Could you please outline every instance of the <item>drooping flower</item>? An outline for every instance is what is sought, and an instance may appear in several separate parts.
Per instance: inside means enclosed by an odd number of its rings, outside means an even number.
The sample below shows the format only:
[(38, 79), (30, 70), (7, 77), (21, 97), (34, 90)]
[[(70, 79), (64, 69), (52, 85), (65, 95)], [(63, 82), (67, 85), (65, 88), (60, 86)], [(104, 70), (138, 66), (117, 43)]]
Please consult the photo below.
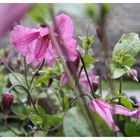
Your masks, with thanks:
[(115, 131), (119, 131), (119, 129), (117, 125), (115, 123), (113, 119), (113, 115), (118, 114), (125, 116), (129, 116), (137, 119), (140, 119), (140, 108), (136, 109), (138, 110), (132, 111), (126, 108), (121, 105), (117, 105), (117, 104), (112, 105), (108, 103), (103, 101), (104, 100), (99, 99), (95, 99), (95, 100), (90, 101), (88, 105), (89, 107), (90, 108), (96, 111), (101, 117), (108, 125), (111, 129)]
[[(98, 88), (99, 86), (99, 83), (98, 76), (95, 75), (92, 70), (89, 70), (87, 73), (92, 87), (95, 93)], [(86, 75), (85, 72), (82, 72), (80, 75), (79, 79), (79, 83), (83, 88), (86, 92), (90, 93), (91, 91), (91, 89)], [(63, 86), (67, 83), (68, 83), (68, 77), (65, 72), (64, 74), (62, 74), (60, 81), (60, 85)], [(76, 61), (72, 62), (74, 64), (75, 68), (73, 71), (77, 74), (78, 77), (79, 73), (79, 65), (80, 59), (77, 58)]]
[[(41, 27), (37, 29), (31, 29), (18, 25), (17, 27), (16, 25), (11, 33), (11, 40), (13, 45), (19, 53), (20, 53), (26, 57), (26, 60), (27, 64), (33, 63), (32, 64), (36, 65), (42, 61), (45, 58), (48, 64), (48, 65), (52, 65), (54, 61), (58, 56), (57, 52), (51, 40), (49, 33), (49, 29), (46, 27)], [(76, 57), (76, 41), (73, 37), (73, 26), (71, 18), (69, 16), (62, 14), (56, 17), (55, 18), (55, 25), (54, 22), (51, 28), (51, 29), (59, 45), (63, 55), (65, 59), (71, 61), (75, 61)], [(63, 45), (62, 46), (62, 42), (60, 36), (58, 35), (57, 28), (58, 28), (62, 37), (63, 43)], [(65, 48), (63, 48), (63, 46), (64, 44)], [(64, 51), (65, 49), (67, 52), (67, 53)]]
[[(94, 92), (98, 89), (99, 83), (98, 76), (95, 75), (92, 70), (90, 70), (87, 72), (89, 79), (89, 80), (94, 91)], [(91, 92), (91, 88), (90, 88), (88, 80), (86, 75), (85, 72), (82, 72), (79, 80), (80, 83), (86, 91)]]

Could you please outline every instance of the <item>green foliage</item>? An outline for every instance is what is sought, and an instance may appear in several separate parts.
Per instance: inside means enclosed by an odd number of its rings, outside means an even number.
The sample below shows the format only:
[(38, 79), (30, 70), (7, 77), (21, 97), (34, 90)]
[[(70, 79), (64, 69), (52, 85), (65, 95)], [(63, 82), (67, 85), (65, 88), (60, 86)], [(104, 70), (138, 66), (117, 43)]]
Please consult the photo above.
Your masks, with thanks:
[(43, 119), (38, 115), (34, 114), (31, 119), (31, 120), (35, 125), (39, 125), (43, 124)]
[(34, 87), (44, 86), (43, 85), (46, 87), (47, 86), (47, 82), (51, 77), (47, 75), (42, 75), (44, 76), (41, 76), (34, 81)]
[(104, 4), (100, 4), (98, 8), (93, 4), (86, 4), (85, 9), (88, 16), (93, 19), (96, 23), (100, 24), (100, 23), (104, 22), (104, 21), (106, 18), (111, 8), (111, 4), (107, 3), (102, 3)]
[(28, 113), (26, 109), (27, 108), (22, 105), (19, 104), (15, 104), (11, 106), (11, 110), (20, 120), (24, 120), (28, 117)]
[(69, 105), (69, 97), (68, 96), (64, 96), (62, 99), (62, 104), (64, 112), (65, 111), (68, 109)]
[(18, 73), (10, 73), (8, 76), (9, 80), (12, 85), (15, 85), (20, 84), (25, 86), (26, 85), (25, 82), (26, 84), (24, 76), (22, 74)]
[(81, 35), (79, 38), (82, 44), (82, 46), (85, 51), (85, 52), (82, 56), (83, 59), (86, 67), (87, 67), (96, 62), (96, 60), (93, 56), (92, 58), (93, 53), (93, 49), (91, 47), (93, 44), (94, 40), (94, 36), (92, 35), (88, 37), (84, 36), (81, 37)]
[(76, 110), (78, 109), (74, 107), (70, 109), (65, 116), (63, 122), (63, 127), (64, 135), (68, 137), (74, 136), (72, 137), (85, 136), (92, 136), (92, 133), (91, 133), (87, 124), (83, 116), (79, 110)]
[(58, 117), (60, 116), (47, 114), (46, 117), (48, 121), (47, 122), (48, 126), (51, 127), (53, 126), (54, 127), (62, 122), (62, 118)]
[(94, 111), (93, 112), (93, 117), (94, 117), (96, 121), (95, 120), (96, 126), (98, 131), (101, 136), (111, 136), (112, 134), (112, 132), (108, 126), (100, 116)]
[(140, 123), (137, 122), (139, 121), (134, 121), (136, 122), (129, 122), (125, 124), (125, 132), (127, 136), (132, 136), (137, 137), (135, 136), (140, 136)]
[(115, 79), (115, 78), (119, 78), (120, 77), (127, 72), (126, 68), (127, 67), (125, 66), (130, 67), (135, 64), (135, 58), (134, 58), (138, 53), (140, 50), (140, 41), (138, 35), (139, 34), (134, 33), (130, 33), (128, 34), (124, 34), (115, 46), (115, 47), (112, 54), (112, 58), (110, 60), (109, 58), (108, 64), (111, 70), (111, 77)]
[(95, 63), (96, 61), (96, 59), (89, 55), (86, 55), (86, 54), (82, 56), (84, 61), (85, 65), (88, 66)]
[[(74, 107), (70, 109), (66, 114), (64, 118), (63, 125), (64, 132), (65, 136), (73, 136), (77, 137), (80, 136), (84, 136), (88, 137), (93, 135), (90, 131), (89, 126), (88, 126), (86, 121), (78, 108)], [(92, 111), (94, 119), (95, 120), (97, 121), (95, 123), (98, 131), (101, 136), (111, 136), (111, 131), (107, 125), (96, 112)], [(94, 130), (91, 131), (94, 132)]]
[(86, 3), (85, 8), (87, 15), (95, 21), (98, 22), (99, 18), (99, 14), (98, 14), (96, 6), (93, 4), (87, 4)]
[[(14, 130), (14, 132), (7, 128), (6, 126), (4, 125), (0, 127), (0, 137), (14, 137), (16, 136), (19, 135), (19, 136), (23, 133), (20, 131), (19, 126), (17, 125), (17, 123), (9, 123), (9, 126), (11, 129)], [(16, 134), (14, 132), (16, 132)], [(16, 135), (16, 134), (18, 134)]]
[(121, 97), (120, 100), (120, 104), (124, 106), (128, 109), (133, 110), (133, 106), (132, 103), (133, 103), (130, 99), (123, 97)]
[(103, 3), (102, 5), (101, 3), (100, 14), (100, 22), (103, 22), (106, 18), (111, 8), (111, 4), (107, 3)]
[(34, 137), (45, 137), (46, 135), (47, 134), (43, 131), (39, 130), (34, 133)]
[[(25, 79), (23, 75), (19, 73), (10, 73), (8, 76), (8, 78), (11, 84), (14, 85), (22, 85), (26, 87), (26, 84)], [(25, 90), (22, 90), (24, 89), (20, 87), (16, 87), (12, 92), (14, 95), (14, 102), (18, 102), (20, 100), (21, 101), (25, 101), (27, 98), (27, 92), (26, 94)]]
[(29, 17), (34, 21), (40, 24), (44, 24), (45, 23), (45, 19), (48, 18), (49, 18), (49, 14), (48, 5), (46, 4), (34, 4), (32, 8), (28, 13)]
[(92, 35), (88, 37), (84, 36), (79, 36), (80, 41), (82, 42), (82, 46), (85, 50), (89, 50), (90, 46), (93, 44), (94, 40), (94, 36)]

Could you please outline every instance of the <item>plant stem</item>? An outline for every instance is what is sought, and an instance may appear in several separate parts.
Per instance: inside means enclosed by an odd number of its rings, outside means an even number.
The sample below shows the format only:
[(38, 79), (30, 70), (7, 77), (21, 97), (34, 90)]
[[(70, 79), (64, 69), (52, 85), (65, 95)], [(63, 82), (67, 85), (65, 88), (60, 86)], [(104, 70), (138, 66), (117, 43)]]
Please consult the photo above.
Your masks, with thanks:
[(80, 53), (79, 52), (80, 51), (78, 51), (80, 58), (83, 65), (83, 68), (85, 72), (89, 85), (92, 93), (92, 95), (96, 100), (96, 98), (93, 87), (91, 84), (88, 74), (86, 68), (84, 61)]
[[(93, 100), (93, 99), (90, 95), (86, 94), (83, 94), (78, 97), (82, 97), (86, 96), (87, 97), (91, 100)], [(78, 99), (76, 98), (75, 98), (71, 100), (69, 104), (69, 108), (72, 106), (70, 105)]]
[(26, 85), (29, 90), (29, 87), (27, 77), (27, 67), (25, 59), (25, 56), (24, 58), (24, 73), (26, 84)]
[(19, 135), (9, 126), (7, 122), (6, 113), (4, 111), (3, 115), (4, 113), (4, 122), (6, 127), (17, 136)]
[[(120, 77), (119, 82), (119, 95), (121, 95), (122, 91), (122, 77)], [(120, 101), (117, 103), (121, 104), (121, 98), (117, 99)], [(119, 121), (120, 115), (118, 115), (117, 120), (118, 123)]]
[[(66, 73), (68, 77), (70, 82), (71, 82), (74, 92), (75, 95), (78, 99), (79, 106), (82, 113), (85, 118), (86, 121), (92, 134), (95, 136), (100, 136), (100, 135), (96, 126), (95, 119), (87, 105), (86, 101), (80, 98), (77, 97), (83, 93), (83, 91), (81, 89), (80, 84), (79, 86), (79, 81), (77, 77), (77, 74), (72, 71), (72, 65), (70, 68), (68, 67), (64, 58), (64, 56), (62, 52), (62, 49), (65, 54), (65, 56), (69, 56), (68, 54), (69, 52), (65, 49), (67, 48), (64, 43), (64, 41), (61, 34), (60, 29), (58, 26), (58, 25), (55, 20), (54, 15), (53, 9), (51, 5), (52, 4), (49, 4), (49, 8), (51, 17), (53, 18), (54, 24), (56, 27), (56, 33), (58, 34), (61, 44), (61, 48), (60, 46), (54, 35), (54, 32), (52, 32), (52, 28), (50, 27), (48, 23), (46, 23), (47, 27), (48, 27), (49, 31), (50, 38), (55, 48), (62, 63)], [(75, 84), (75, 80), (78, 83), (78, 84)], [(71, 76), (73, 73), (74, 77)]]
[(28, 95), (32, 105), (36, 113), (36, 114), (40, 115), (39, 114), (35, 106), (32, 98), (29, 91), (27, 90), (29, 89), (25, 89), (27, 88), (22, 85), (14, 85), (9, 88), (9, 92), (16, 87), (21, 87), (25, 92), (26, 90), (26, 92)]
[(78, 80), (80, 77), (81, 73), (83, 69), (83, 67), (82, 65), (78, 75)]
[(122, 92), (122, 76), (119, 80), (119, 96)]
[(32, 85), (35, 78), (38, 74), (40, 70), (41, 70), (44, 65), (45, 61), (45, 59), (43, 59), (43, 61), (41, 65), (37, 71), (35, 73), (32, 78), (29, 86), (29, 90), (30, 90)]
[(99, 92), (102, 98), (102, 84), (101, 77), (99, 77)]
[[(56, 39), (52, 31), (50, 26), (49, 25), (48, 23), (47, 26), (49, 30), (51, 40), (54, 45), (54, 46), (57, 51), (59, 56), (64, 68), (67, 75), (69, 79), (72, 84), (72, 88), (73, 86), (75, 96), (78, 97), (78, 95), (81, 95), (82, 90), (81, 92), (80, 87), (75, 85), (75, 82), (72, 76), (70, 75), (72, 74), (69, 68), (68, 68), (63, 56), (62, 52), (58, 43), (56, 40)], [(83, 114), (86, 115), (86, 121), (88, 122), (89, 126), (91, 128), (91, 132), (92, 134), (94, 129), (94, 131), (96, 135), (96, 136), (100, 136), (99, 135), (98, 131), (96, 127), (95, 121), (91, 113), (87, 107), (87, 105), (85, 101), (78, 98), (80, 108)], [(58, 33), (61, 38), (61, 35), (59, 33), (58, 31)], [(57, 28), (56, 21), (55, 23), (55, 24)], [(64, 48), (66, 47), (63, 47), (64, 51), (65, 50)], [(53, 14), (51, 13), (52, 15), (53, 18)], [(52, 12), (52, 11), (50, 8), (51, 12)], [(78, 81), (77, 79), (76, 81)]]

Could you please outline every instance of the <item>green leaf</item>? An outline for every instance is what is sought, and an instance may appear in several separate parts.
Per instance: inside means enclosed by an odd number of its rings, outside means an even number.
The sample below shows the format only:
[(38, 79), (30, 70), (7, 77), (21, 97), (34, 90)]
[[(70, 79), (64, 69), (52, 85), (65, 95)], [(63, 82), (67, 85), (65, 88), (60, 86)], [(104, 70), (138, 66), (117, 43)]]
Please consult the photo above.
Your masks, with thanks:
[(114, 51), (113, 49), (112, 57), (108, 62), (108, 64), (111, 70), (111, 77), (114, 78), (118, 78), (125, 74), (127, 71), (125, 67), (125, 66), (130, 67), (136, 63), (134, 62), (136, 62), (134, 57), (137, 55), (140, 50), (140, 42), (138, 34), (134, 33), (130, 33), (128, 34), (124, 34), (115, 46)]
[(43, 119), (38, 115), (33, 115), (31, 119), (31, 120), (35, 125), (39, 125), (43, 124)]
[[(14, 130), (14, 132), (11, 131), (11, 130), (8, 129), (5, 125), (2, 125), (0, 126), (0, 137), (15, 137), (15, 136), (20, 136), (22, 133), (19, 128), (20, 128), (18, 124), (15, 123), (8, 123), (9, 127), (13, 130)], [(16, 134), (14, 132), (16, 132)], [(17, 134), (17, 135), (16, 134)]]
[[(124, 34), (115, 46), (112, 56), (114, 60), (115, 59), (117, 58), (120, 59), (121, 57), (122, 61), (126, 56), (129, 56), (134, 57), (140, 50), (140, 42), (138, 34), (134, 33), (130, 33), (128, 34)], [(118, 59), (117, 61), (119, 61)]]
[(88, 50), (93, 43), (94, 41), (94, 36), (92, 35), (88, 37), (84, 36), (79, 36), (79, 40), (80, 39), (82, 43), (82, 47), (87, 50)]
[(45, 137), (46, 135), (47, 134), (43, 131), (39, 130), (40, 131), (36, 131), (34, 134), (34, 137)]
[(125, 132), (127, 136), (140, 136), (140, 126), (135, 122), (128, 122), (130, 123), (126, 123), (125, 126)]
[(88, 136), (92, 136), (92, 135), (87, 124), (86, 123), (86, 122), (83, 116), (79, 110), (78, 110), (74, 107), (70, 109), (65, 116), (63, 122), (64, 135), (68, 137)]
[[(90, 131), (86, 121), (80, 111), (80, 110), (75, 107), (74, 107), (70, 109), (67, 113), (64, 118), (63, 125), (64, 132), (65, 136), (74, 136), (72, 137), (77, 136), (77, 137), (80, 136), (86, 136), (88, 137), (93, 135)], [(93, 115), (96, 125), (96, 127), (101, 136), (110, 136), (112, 132), (111, 131), (110, 129), (104, 121), (96, 112), (92, 111)]]
[(89, 55), (84, 55), (83, 57), (82, 55), (85, 65), (88, 66), (91, 64), (95, 63), (96, 59)]
[(48, 126), (54, 126), (54, 127), (62, 122), (62, 118), (58, 117), (57, 115), (53, 115), (47, 114), (46, 117), (47, 118), (47, 122)]
[(19, 73), (10, 73), (8, 76), (10, 83), (13, 85), (19, 84), (26, 85), (25, 83), (26, 83), (25, 79), (23, 75)]
[(64, 110), (66, 111), (69, 107), (69, 97), (68, 96), (64, 96), (62, 99), (63, 107)]
[(45, 19), (48, 18), (49, 18), (49, 14), (48, 5), (46, 4), (34, 4), (32, 8), (28, 13), (29, 17), (34, 21), (40, 24), (44, 24), (45, 23)]
[(133, 110), (133, 108), (132, 101), (131, 101), (128, 99), (124, 97), (121, 97), (120, 100), (120, 104), (124, 106), (128, 109)]
[[(22, 85), (26, 87), (26, 83), (25, 79), (23, 75), (19, 73), (10, 73), (8, 76), (8, 78), (11, 84), (14, 85)], [(23, 88), (17, 86), (12, 92), (14, 95), (14, 102), (18, 102), (20, 100), (21, 101), (25, 101), (27, 98), (27, 94), (25, 90), (23, 90)]]
[(51, 79), (50, 78), (50, 76), (46, 75), (44, 75), (40, 77), (35, 80), (33, 84), (35, 88), (36, 87), (37, 87), (41, 85), (42, 84), (48, 85), (47, 84), (47, 80)]
[(113, 70), (113, 75), (112, 73), (111, 78), (115, 79), (120, 77), (126, 73), (126, 70), (119, 68), (117, 68)]
[(0, 132), (0, 137), (15, 137), (16, 136), (12, 131), (8, 130), (6, 131)]
[(28, 114), (26, 109), (23, 105), (17, 104), (15, 104), (11, 106), (11, 109), (14, 114), (21, 120), (25, 120), (28, 116)]

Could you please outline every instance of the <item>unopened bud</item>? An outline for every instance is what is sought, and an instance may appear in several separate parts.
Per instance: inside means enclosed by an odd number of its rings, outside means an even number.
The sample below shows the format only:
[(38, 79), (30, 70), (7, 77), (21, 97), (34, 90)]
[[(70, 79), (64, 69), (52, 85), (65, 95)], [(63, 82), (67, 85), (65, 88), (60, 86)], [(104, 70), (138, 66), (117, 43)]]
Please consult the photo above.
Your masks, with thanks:
[(21, 63), (20, 59), (17, 59), (17, 65), (20, 66), (21, 64)]
[(98, 81), (94, 81), (93, 84), (93, 88), (95, 93), (96, 92), (99, 86), (99, 85)]
[(100, 41), (101, 43), (104, 36), (104, 31), (99, 27), (97, 27), (96, 32), (98, 37)]
[(132, 78), (133, 80), (138, 81), (137, 77), (138, 75), (136, 70), (134, 69), (128, 69), (128, 73), (127, 71), (128, 76)]
[(6, 92), (8, 93), (3, 94), (2, 99), (2, 105), (4, 110), (5, 110), (9, 109), (13, 102), (14, 98), (13, 94)]

